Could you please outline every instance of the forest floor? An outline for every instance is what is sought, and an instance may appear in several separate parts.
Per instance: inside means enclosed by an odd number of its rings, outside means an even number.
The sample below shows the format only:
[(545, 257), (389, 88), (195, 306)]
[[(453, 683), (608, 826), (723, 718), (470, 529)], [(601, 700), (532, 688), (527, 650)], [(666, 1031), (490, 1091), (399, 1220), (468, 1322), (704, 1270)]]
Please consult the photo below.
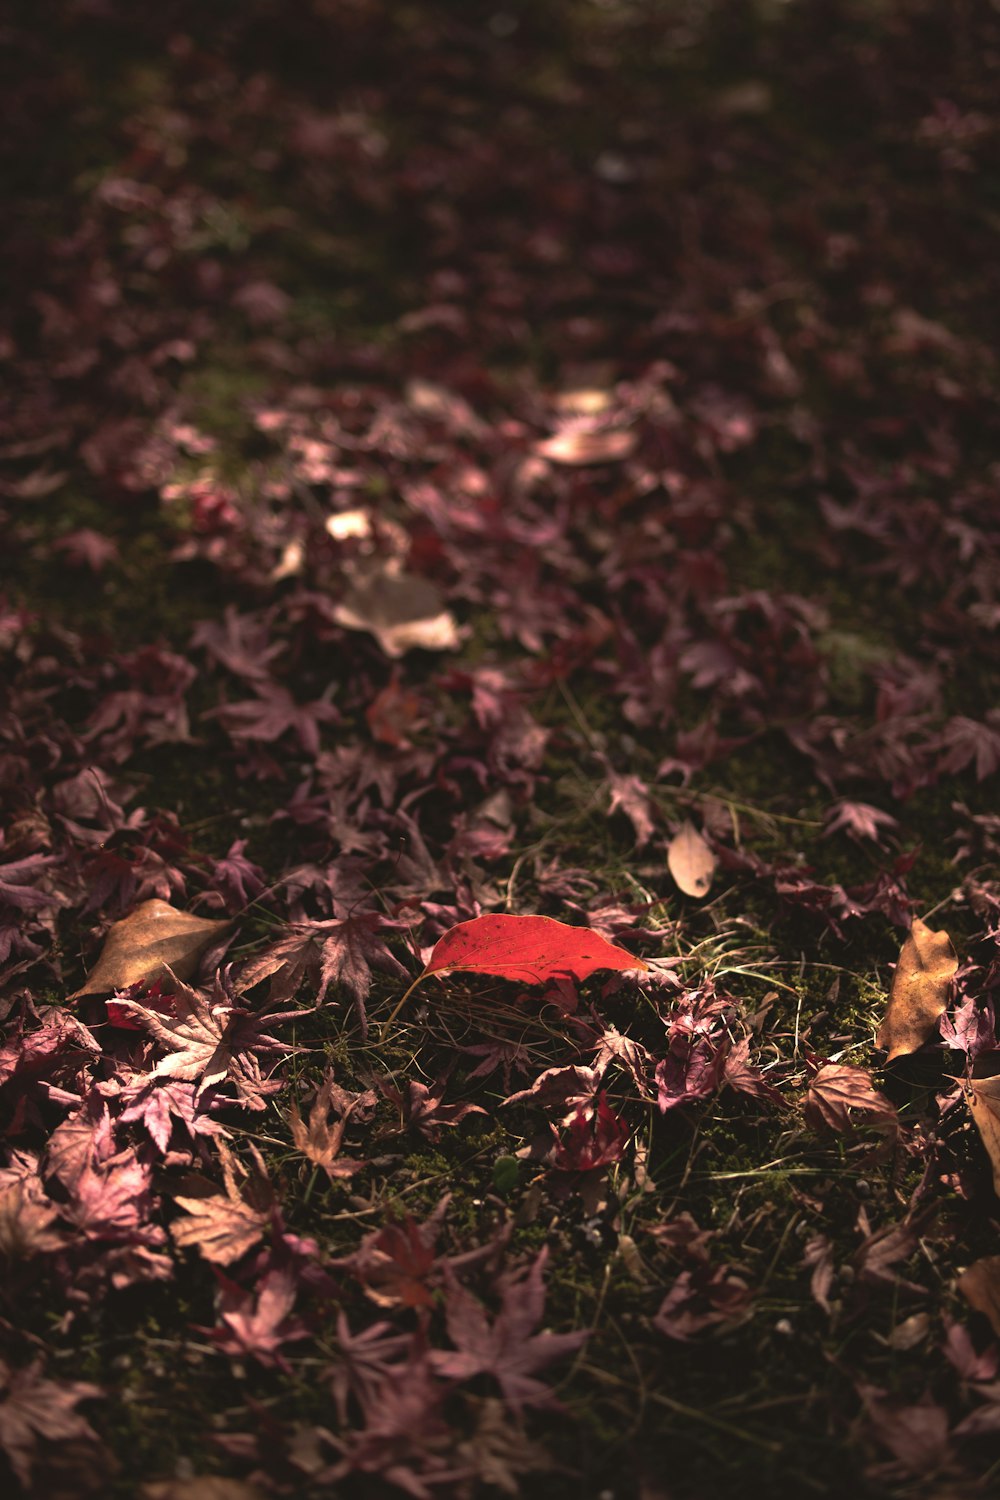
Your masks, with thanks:
[[(958, 1497), (995, 1494), (1000, 1474), (1000, 1236), (996, 1001), (1000, 986), (1000, 368), (1000, 12), (985, 0), (758, 0), (461, 0), (248, 0), (236, 6), (84, 0), (57, 9), (16, 4), (3, 23), (0, 156), (18, 208), (4, 227), (0, 421), (0, 1020), (0, 1464), (26, 1495), (249, 1500), (253, 1497), (538, 1495), (653, 1500), (765, 1494)], [(454, 969), (410, 986), (452, 927), (491, 914), (551, 917), (636, 958), (580, 979), (543, 961), (516, 980)], [(897, 1004), (892, 1062), (877, 1041), (904, 941), (929, 963)]]

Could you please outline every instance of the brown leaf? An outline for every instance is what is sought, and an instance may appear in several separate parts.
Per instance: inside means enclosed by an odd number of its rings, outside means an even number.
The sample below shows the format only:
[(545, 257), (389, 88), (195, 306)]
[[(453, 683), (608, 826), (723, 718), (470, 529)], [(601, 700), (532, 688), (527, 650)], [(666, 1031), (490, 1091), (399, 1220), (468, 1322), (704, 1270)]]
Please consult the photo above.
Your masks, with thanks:
[(169, 969), (182, 980), (192, 976), (204, 952), (232, 926), (230, 922), (201, 918), (177, 909), (161, 899), (152, 899), (139, 904), (127, 917), (112, 924), (97, 964), (82, 986), (67, 998), (73, 1000), (86, 995), (107, 993), (164, 977)]
[(877, 1045), (888, 1049), (887, 1063), (899, 1056), (913, 1053), (927, 1041), (946, 1007), (950, 984), (958, 966), (958, 959), (949, 936), (945, 931), (934, 932), (921, 919), (915, 919), (910, 932), (903, 945), (893, 980), (886, 1015), (877, 1035)]
[[(349, 1177), (366, 1163), (339, 1155), (350, 1114), (360, 1096), (349, 1094), (334, 1082), (332, 1071), (328, 1071), (317, 1093), (311, 1109), (308, 1125), (303, 1121), (297, 1102), (292, 1101), (289, 1112), (289, 1121), (295, 1146), (309, 1161), (325, 1170), (330, 1180)], [(331, 1113), (337, 1114), (340, 1118), (331, 1118)]]
[(840, 1132), (849, 1132), (855, 1123), (850, 1110), (857, 1110), (867, 1123), (894, 1125), (897, 1117), (895, 1108), (887, 1098), (874, 1088), (870, 1075), (863, 1069), (845, 1064), (827, 1063), (821, 1066), (810, 1081), (803, 1110), (807, 1124), (813, 1129), (827, 1128)]
[(142, 1500), (265, 1500), (264, 1492), (258, 1485), (244, 1480), (214, 1475), (151, 1481), (144, 1484), (141, 1491)]
[(436, 585), (424, 578), (406, 574), (390, 566), (358, 576), (354, 584), (334, 610), (334, 618), (343, 628), (369, 632), (375, 636), (387, 657), (398, 658), (414, 648), (429, 650), (455, 650), (461, 642), (458, 627), (453, 616), (444, 606), (443, 599)]
[[(212, 1192), (198, 1196), (176, 1196), (174, 1200), (189, 1216), (171, 1225), (171, 1233), (178, 1248), (194, 1246), (206, 1260), (219, 1265), (228, 1265), (241, 1258), (262, 1236), (269, 1221), (273, 1194), (263, 1163), (258, 1153), (251, 1146), (255, 1159), (254, 1170), (250, 1173), (237, 1160), (221, 1140), (218, 1146), (222, 1157), (225, 1193)], [(244, 1180), (237, 1182), (237, 1166)]]
[(715, 872), (716, 860), (706, 841), (690, 822), (685, 822), (668, 846), (667, 857), (669, 871), (678, 887), (684, 894), (694, 897), (701, 897), (707, 894)]
[(971, 1078), (968, 1083), (966, 1096), (970, 1111), (978, 1129), (992, 1166), (994, 1191), (1000, 1197), (1000, 1075), (986, 1078)]
[(610, 431), (590, 431), (582, 429), (568, 429), (538, 442), (534, 446), (535, 453), (558, 464), (575, 466), (623, 460), (633, 452), (637, 443), (636, 434), (630, 430)]
[(990, 1256), (977, 1259), (958, 1279), (958, 1289), (973, 1308), (988, 1319), (996, 1333), (1000, 1336), (1000, 1256)]

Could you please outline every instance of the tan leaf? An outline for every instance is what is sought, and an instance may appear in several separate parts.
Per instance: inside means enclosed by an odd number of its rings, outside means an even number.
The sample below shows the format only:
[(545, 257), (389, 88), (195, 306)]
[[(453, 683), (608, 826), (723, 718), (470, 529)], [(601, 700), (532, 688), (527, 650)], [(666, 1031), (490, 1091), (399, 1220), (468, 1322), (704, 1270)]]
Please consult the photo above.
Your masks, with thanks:
[(141, 1489), (142, 1500), (265, 1500), (264, 1492), (258, 1485), (244, 1480), (213, 1475), (150, 1481), (145, 1483)]
[(1000, 1196), (1000, 1076), (982, 1078), (971, 1078), (968, 1083), (967, 1100), (974, 1121), (978, 1129), (992, 1166), (994, 1191)]
[[(171, 1226), (171, 1233), (178, 1248), (195, 1247), (203, 1258), (215, 1264), (228, 1265), (239, 1259), (261, 1239), (269, 1222), (273, 1193), (262, 1159), (253, 1147), (254, 1167), (252, 1172), (239, 1163), (221, 1139), (218, 1147), (222, 1158), (225, 1192), (210, 1191), (199, 1196), (176, 1196), (174, 1200), (188, 1215)], [(237, 1182), (237, 1167), (243, 1180)]]
[(582, 429), (568, 429), (534, 444), (534, 450), (536, 454), (558, 464), (575, 466), (623, 460), (633, 452), (637, 443), (636, 434), (630, 430), (613, 430), (593, 431)]
[(176, 909), (162, 899), (152, 899), (138, 905), (127, 917), (111, 925), (97, 964), (82, 986), (67, 998), (72, 1000), (85, 995), (107, 993), (139, 983), (148, 983), (165, 976), (168, 968), (181, 980), (191, 977), (205, 951), (232, 926), (231, 922), (201, 918)]
[(890, 1101), (874, 1088), (870, 1075), (863, 1069), (847, 1064), (824, 1063), (810, 1081), (804, 1107), (804, 1117), (811, 1128), (821, 1130), (825, 1127), (840, 1132), (849, 1132), (856, 1122), (850, 1112), (855, 1110), (864, 1122), (891, 1129), (896, 1123), (897, 1113)]
[(945, 931), (934, 932), (921, 919), (915, 919), (901, 950), (890, 993), (886, 1015), (877, 1035), (877, 1044), (888, 1050), (887, 1062), (917, 1050), (928, 1040), (947, 1004), (950, 983), (958, 967), (958, 959), (949, 936)]
[(683, 893), (693, 897), (701, 897), (708, 894), (716, 867), (716, 859), (706, 841), (690, 822), (685, 822), (668, 846), (667, 857), (669, 871), (678, 887)]
[(957, 1287), (972, 1308), (981, 1313), (988, 1319), (996, 1333), (1000, 1336), (1000, 1256), (989, 1256), (977, 1260), (958, 1278)]
[(295, 1146), (312, 1163), (323, 1168), (330, 1179), (348, 1177), (363, 1166), (364, 1162), (339, 1155), (348, 1120), (358, 1098), (339, 1087), (334, 1081), (332, 1071), (328, 1071), (317, 1093), (311, 1109), (308, 1125), (304, 1122), (296, 1100), (290, 1104), (289, 1121)]
[(388, 567), (361, 575), (334, 610), (334, 618), (343, 628), (369, 632), (374, 635), (387, 656), (397, 659), (411, 649), (454, 650), (460, 645), (460, 635), (455, 619), (445, 607), (439, 589), (429, 580)]

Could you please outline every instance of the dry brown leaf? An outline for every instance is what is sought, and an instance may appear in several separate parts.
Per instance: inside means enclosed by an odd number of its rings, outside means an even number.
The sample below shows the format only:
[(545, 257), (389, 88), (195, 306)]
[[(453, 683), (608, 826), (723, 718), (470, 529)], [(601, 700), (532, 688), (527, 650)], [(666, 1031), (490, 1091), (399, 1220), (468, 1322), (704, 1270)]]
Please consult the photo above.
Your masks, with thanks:
[(439, 589), (429, 580), (388, 567), (360, 575), (334, 610), (334, 618), (343, 628), (369, 632), (374, 635), (387, 656), (397, 659), (411, 649), (454, 650), (460, 645), (460, 635), (455, 619), (445, 607)]
[(297, 1101), (292, 1101), (289, 1110), (289, 1121), (295, 1146), (313, 1164), (324, 1169), (331, 1180), (349, 1177), (366, 1163), (355, 1159), (340, 1157), (339, 1153), (349, 1118), (360, 1096), (353, 1095), (339, 1087), (334, 1081), (332, 1071), (328, 1070), (313, 1102), (308, 1125), (303, 1121)]
[(934, 931), (919, 919), (915, 919), (902, 948), (891, 988), (886, 1015), (877, 1035), (877, 1044), (888, 1050), (887, 1063), (897, 1057), (915, 1052), (928, 1040), (946, 1007), (950, 984), (958, 966), (957, 955), (948, 934), (943, 931)]
[(534, 450), (537, 455), (559, 464), (575, 466), (623, 460), (633, 452), (637, 443), (636, 434), (630, 430), (613, 430), (593, 431), (582, 429), (568, 429), (534, 444)]
[(974, 1309), (986, 1316), (996, 1333), (1000, 1336), (1000, 1256), (989, 1256), (976, 1260), (957, 1280), (958, 1289)]
[(146, 1482), (141, 1489), (142, 1500), (265, 1500), (264, 1492), (258, 1485), (244, 1480), (213, 1475), (209, 1476), (195, 1476)]
[(96, 966), (81, 987), (67, 998), (72, 1000), (85, 995), (107, 993), (140, 983), (148, 983), (165, 976), (169, 968), (177, 978), (184, 980), (192, 975), (205, 951), (232, 926), (232, 922), (201, 918), (176, 909), (162, 899), (152, 899), (140, 904), (126, 917), (111, 925)]
[(667, 857), (669, 871), (678, 887), (683, 893), (693, 897), (701, 897), (708, 894), (716, 867), (716, 859), (706, 841), (690, 822), (685, 822), (668, 846)]
[(978, 1129), (992, 1166), (994, 1191), (1000, 1196), (1000, 1076), (973, 1078), (968, 1082), (967, 1101), (974, 1121)]
[(177, 1247), (195, 1247), (203, 1258), (217, 1265), (228, 1265), (239, 1259), (261, 1239), (270, 1220), (273, 1191), (262, 1159), (254, 1146), (250, 1148), (254, 1158), (254, 1168), (248, 1169), (234, 1157), (224, 1141), (220, 1140), (218, 1146), (223, 1168), (225, 1192), (210, 1189), (196, 1196), (175, 1195), (174, 1200), (187, 1216), (171, 1224), (171, 1233)]

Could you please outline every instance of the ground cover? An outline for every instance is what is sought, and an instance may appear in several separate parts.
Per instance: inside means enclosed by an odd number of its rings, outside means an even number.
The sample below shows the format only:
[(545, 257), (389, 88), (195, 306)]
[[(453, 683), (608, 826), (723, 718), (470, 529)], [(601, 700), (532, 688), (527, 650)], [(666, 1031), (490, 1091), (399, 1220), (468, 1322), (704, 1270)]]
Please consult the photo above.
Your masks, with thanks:
[[(0, 1462), (25, 1494), (179, 1496), (565, 1494), (683, 1500), (706, 1492), (962, 1496), (992, 1492), (1000, 1427), (996, 1061), (1000, 518), (996, 344), (1000, 17), (989, 4), (447, 4), (167, 5), (151, 17), (111, 1), (5, 20), (3, 166), (21, 209), (5, 233), (0, 460), (2, 714), (0, 888), (0, 1254)], [(634, 956), (577, 977), (535, 954), (506, 980), (495, 927), (445, 936), (482, 917), (547, 917)], [(455, 968), (456, 942), (473, 943), (479, 964)]]

